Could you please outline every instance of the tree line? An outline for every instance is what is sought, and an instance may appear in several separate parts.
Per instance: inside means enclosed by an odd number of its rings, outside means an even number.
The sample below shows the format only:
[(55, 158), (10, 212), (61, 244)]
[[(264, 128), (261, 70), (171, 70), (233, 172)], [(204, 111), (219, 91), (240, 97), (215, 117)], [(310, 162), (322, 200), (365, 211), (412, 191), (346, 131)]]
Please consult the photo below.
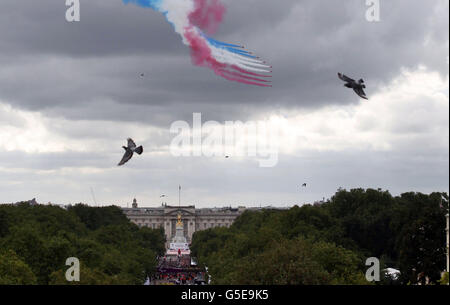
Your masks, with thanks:
[[(213, 284), (283, 285), (314, 284), (368, 284), (364, 274), (369, 267), (364, 264), (369, 257), (379, 258), (382, 270), (388, 267), (401, 270), (398, 280), (382, 273), (380, 284), (416, 284), (420, 282), (440, 283), (441, 273), (446, 268), (446, 255), (445, 216), (448, 212), (448, 195), (441, 193), (424, 194), (412, 192), (393, 197), (388, 191), (369, 189), (340, 190), (332, 198), (320, 204), (297, 206), (287, 210), (267, 209), (254, 211), (248, 210), (238, 217), (230, 228), (221, 227), (196, 232), (193, 237), (191, 249), (199, 264), (208, 266)], [(0, 205), (0, 284), (70, 284), (65, 278), (67, 257), (77, 257), (81, 265), (81, 281), (73, 284), (122, 284), (141, 285), (155, 270), (157, 256), (164, 253), (165, 236), (162, 229), (141, 228), (130, 222), (119, 207), (91, 207), (79, 204), (64, 209), (56, 206), (22, 203), (15, 205)]]
[[(120, 208), (115, 206), (105, 207), (91, 207), (81, 204), (70, 206), (66, 209), (57, 206), (45, 205), (31, 205), (25, 202), (14, 205), (0, 205), (0, 284), (38, 284), (42, 285), (53, 284), (93, 284), (97, 285), (112, 284), (142, 285), (148, 275), (154, 272), (157, 263), (156, 257), (164, 252), (165, 235), (162, 229), (140, 228), (129, 221)], [(67, 282), (65, 275), (66, 271), (69, 267), (64, 264), (69, 257), (77, 257), (80, 262), (80, 282)]]
[(367, 257), (377, 257), (380, 262), (380, 269), (392, 268), (400, 270), (400, 276), (396, 278), (391, 277), (385, 272), (381, 272), (381, 280), (374, 284), (414, 284), (427, 282), (438, 284), (446, 267), (446, 220), (445, 216), (448, 212), (448, 195), (441, 193), (424, 194), (412, 192), (393, 197), (388, 191), (369, 189), (356, 189), (348, 190), (339, 189), (331, 199), (320, 204), (296, 206), (288, 210), (267, 209), (244, 212), (230, 228), (216, 228), (196, 232), (193, 237), (192, 250), (197, 257), (200, 264), (208, 266), (213, 284), (283, 285), (288, 284), (369, 284), (364, 275), (368, 268), (365, 264)]

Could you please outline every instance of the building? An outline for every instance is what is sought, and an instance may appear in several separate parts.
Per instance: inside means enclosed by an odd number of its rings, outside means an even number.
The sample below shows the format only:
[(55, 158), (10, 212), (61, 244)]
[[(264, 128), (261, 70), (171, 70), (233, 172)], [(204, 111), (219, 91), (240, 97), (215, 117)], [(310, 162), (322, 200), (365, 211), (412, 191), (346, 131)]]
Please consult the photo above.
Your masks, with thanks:
[(168, 242), (166, 246), (169, 247), (169, 243), (176, 234), (176, 225), (178, 221), (178, 214), (180, 214), (183, 227), (184, 234), (188, 243), (191, 243), (193, 234), (197, 231), (205, 230), (210, 228), (221, 227), (230, 227), (234, 220), (245, 211), (245, 207), (233, 208), (229, 207), (223, 208), (205, 208), (197, 209), (194, 205), (188, 206), (170, 206), (166, 204), (156, 207), (139, 207), (135, 198), (133, 201), (132, 208), (122, 208), (124, 213), (132, 222), (141, 227), (148, 227), (154, 229), (159, 228), (163, 228)]

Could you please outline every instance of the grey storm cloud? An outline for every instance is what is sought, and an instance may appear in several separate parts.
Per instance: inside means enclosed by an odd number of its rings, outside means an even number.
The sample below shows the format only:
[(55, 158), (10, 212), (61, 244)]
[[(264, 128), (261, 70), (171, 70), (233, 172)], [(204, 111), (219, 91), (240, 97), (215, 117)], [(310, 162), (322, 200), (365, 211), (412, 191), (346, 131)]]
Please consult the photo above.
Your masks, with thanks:
[[(270, 1), (224, 1), (227, 7), (227, 14), (216, 37), (221, 40), (241, 43), (274, 65), (273, 88), (265, 89), (229, 82), (215, 75), (211, 70), (192, 66), (188, 49), (161, 15), (151, 10), (123, 4), (121, 0), (109, 1), (94, 0), (81, 2), (81, 23), (66, 23), (64, 1), (44, 0), (37, 4), (22, 0), (3, 0), (0, 15), (0, 60), (2, 67), (0, 74), (0, 96), (4, 101), (18, 107), (74, 119), (87, 118), (92, 119), (139, 120), (145, 123), (165, 126), (176, 119), (188, 120), (194, 112), (201, 112), (209, 119), (217, 120), (244, 119), (258, 112), (276, 110), (280, 108), (297, 109), (357, 103), (358, 99), (347, 94), (335, 77), (339, 71), (355, 77), (363, 77), (368, 85), (367, 92), (369, 96), (400, 73), (401, 68), (416, 68), (420, 63), (444, 74), (449, 69), (445, 64), (448, 52), (448, 1), (382, 1), (381, 22), (371, 23), (364, 18), (367, 8), (365, 1), (355, 0), (339, 3), (323, 0), (295, 1), (287, 0), (275, 5)], [(103, 111), (103, 103), (116, 103), (119, 107)], [(121, 111), (125, 107), (138, 107), (139, 113)], [(147, 74), (143, 80), (137, 76), (142, 72)]]
[(111, 161), (115, 161), (113, 157), (120, 158), (120, 150), (116, 157), (112, 153), (105, 158), (105, 153), (88, 152), (90, 153), (74, 152), (48, 153), (28, 153), (15, 151), (13, 152), (0, 152), (0, 160), (8, 160), (9, 162), (1, 164), (7, 169), (19, 169), (17, 168), (44, 171), (59, 169), (63, 167), (87, 167), (106, 168), (111, 167)]
[[(180, 120), (192, 122), (192, 113), (201, 112), (203, 121), (245, 121), (269, 114), (311, 113), (329, 106), (343, 106), (360, 103), (359, 98), (344, 88), (336, 72), (366, 80), (368, 99), (383, 90), (406, 69), (413, 70), (424, 65), (429, 72), (437, 72), (444, 78), (448, 77), (449, 2), (445, 0), (381, 0), (381, 22), (370, 23), (365, 18), (367, 8), (365, 0), (279, 0), (221, 0), (227, 8), (225, 18), (214, 38), (226, 42), (243, 44), (273, 66), (273, 88), (262, 88), (231, 82), (217, 76), (210, 70), (192, 65), (189, 50), (161, 14), (117, 0), (81, 0), (81, 22), (69, 23), (65, 20), (65, 0), (2, 0), (0, 14), (0, 130), (11, 130), (15, 134), (32, 128), (33, 121), (17, 110), (29, 111), (39, 116), (49, 135), (68, 142), (64, 152), (27, 153), (15, 150), (0, 138), (0, 145), (10, 150), (0, 151), (0, 201), (11, 202), (36, 197), (39, 202), (91, 202), (90, 186), (95, 189), (98, 201), (124, 204), (124, 197), (139, 196), (138, 200), (154, 204), (164, 192), (176, 203), (178, 184), (183, 185), (183, 202), (205, 206), (209, 204), (298, 204), (331, 196), (338, 187), (379, 187), (397, 193), (404, 191), (448, 191), (448, 139), (439, 140), (440, 133), (447, 137), (448, 116), (437, 117), (442, 104), (423, 96), (409, 99), (418, 109), (388, 109), (404, 116), (381, 127), (377, 115), (354, 122), (364, 132), (380, 131), (397, 137), (386, 141), (393, 146), (386, 151), (362, 147), (347, 148), (338, 152), (313, 149), (289, 154), (280, 153), (278, 166), (268, 169), (258, 168), (258, 161), (215, 158), (175, 158), (169, 155), (167, 147), (173, 137), (169, 132), (170, 123)], [(132, 137), (144, 146), (144, 155), (119, 170), (116, 165), (122, 156), (126, 137)], [(339, 131), (324, 123), (319, 136), (335, 136)], [(90, 151), (70, 151), (77, 143), (86, 143)], [(309, 187), (302, 192), (296, 188), (306, 181)], [(135, 138), (141, 128), (150, 132)], [(6, 105), (7, 113), (2, 113), (2, 105)], [(297, 141), (308, 140), (302, 135)], [(423, 124), (427, 119), (434, 124)]]

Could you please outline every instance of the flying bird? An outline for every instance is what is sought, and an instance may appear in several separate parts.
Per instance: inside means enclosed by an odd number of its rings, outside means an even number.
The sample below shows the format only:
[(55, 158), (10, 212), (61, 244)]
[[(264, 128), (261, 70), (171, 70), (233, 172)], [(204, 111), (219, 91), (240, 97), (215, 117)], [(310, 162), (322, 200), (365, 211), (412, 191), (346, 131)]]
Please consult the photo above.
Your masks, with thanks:
[(123, 165), (131, 159), (134, 153), (136, 153), (140, 155), (143, 153), (143, 147), (141, 146), (137, 147), (134, 141), (130, 138), (127, 139), (128, 143), (127, 147), (123, 146), (125, 153), (122, 159), (118, 165), (118, 166), (122, 166)]
[(305, 182), (302, 186), (302, 187), (306, 187), (307, 185)]
[(225, 8), (220, 2), (220, 0), (211, 1), (197, 0), (123, 0), (124, 4), (132, 3), (145, 8), (150, 8), (163, 14), (174, 29), (182, 38), (182, 42), (190, 48), (191, 52), (191, 58), (194, 65), (209, 68), (217, 75), (228, 80), (246, 84), (264, 87), (271, 87), (270, 74), (272, 71), (272, 67), (240, 45), (227, 43), (216, 40), (207, 35), (209, 35), (215, 32), (223, 19), (225, 12)]
[(345, 87), (353, 89), (357, 95), (364, 99), (368, 100), (368, 99), (363, 89), (367, 87), (365, 86), (363, 78), (357, 81), (354, 81), (356, 80), (350, 78), (343, 74), (339, 73), (338, 72), (338, 76), (342, 81), (346, 82)]

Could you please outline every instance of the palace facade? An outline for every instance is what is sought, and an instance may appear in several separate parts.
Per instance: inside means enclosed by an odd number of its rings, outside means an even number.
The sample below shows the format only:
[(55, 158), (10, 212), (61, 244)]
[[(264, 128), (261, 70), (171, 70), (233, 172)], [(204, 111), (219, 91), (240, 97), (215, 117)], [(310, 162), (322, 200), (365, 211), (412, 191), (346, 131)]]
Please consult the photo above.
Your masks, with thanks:
[(135, 198), (133, 201), (132, 208), (122, 208), (124, 213), (132, 222), (141, 227), (148, 227), (154, 229), (159, 228), (163, 228), (168, 242), (175, 236), (178, 213), (180, 214), (182, 223), (184, 227), (184, 233), (188, 243), (190, 243), (194, 232), (216, 227), (230, 227), (234, 220), (245, 211), (245, 207), (233, 208), (229, 207), (225, 208), (205, 208), (197, 209), (194, 205), (190, 206), (170, 206), (165, 204), (158, 207), (139, 207)]

